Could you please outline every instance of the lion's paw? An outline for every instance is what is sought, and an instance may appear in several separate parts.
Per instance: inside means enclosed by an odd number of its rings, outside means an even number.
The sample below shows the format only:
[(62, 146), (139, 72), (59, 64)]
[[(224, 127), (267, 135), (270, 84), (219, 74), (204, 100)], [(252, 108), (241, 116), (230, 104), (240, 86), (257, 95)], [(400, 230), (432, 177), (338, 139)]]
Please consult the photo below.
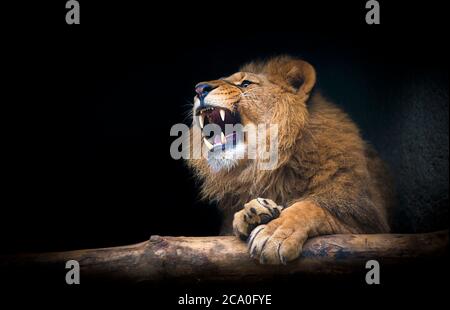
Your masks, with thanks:
[(272, 220), (278, 218), (283, 208), (283, 207), (278, 205), (273, 201), (269, 199), (259, 198), (252, 200), (244, 205), (243, 209), (235, 213), (233, 223), (233, 228), (234, 234), (245, 241), (253, 229), (259, 225), (268, 223)]
[(253, 230), (249, 238), (248, 245), (249, 252), (252, 258), (257, 259), (262, 264), (284, 264), (295, 259), (300, 255), (303, 245), (307, 238), (307, 234), (305, 230), (298, 226), (296, 222), (286, 218), (281, 217), (265, 225), (260, 225)]

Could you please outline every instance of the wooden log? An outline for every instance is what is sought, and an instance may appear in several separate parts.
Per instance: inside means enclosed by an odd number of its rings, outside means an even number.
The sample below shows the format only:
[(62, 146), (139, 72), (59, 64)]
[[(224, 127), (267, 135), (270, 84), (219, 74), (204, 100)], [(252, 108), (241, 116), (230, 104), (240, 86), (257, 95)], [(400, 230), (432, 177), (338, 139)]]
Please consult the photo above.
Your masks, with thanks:
[(66, 261), (75, 260), (80, 263), (82, 276), (104, 279), (117, 279), (135, 282), (147, 281), (154, 282), (164, 280), (182, 279), (219, 281), (228, 280), (249, 281), (276, 276), (302, 273), (311, 274), (338, 274), (364, 270), (366, 261), (371, 259), (382, 260), (384, 264), (402, 263), (411, 259), (445, 256), (448, 245), (448, 230), (436, 232), (421, 234), (396, 234), (332, 235), (316, 237), (307, 241), (300, 258), (284, 266), (261, 265), (249, 257), (246, 244), (234, 237), (169, 237), (153, 236), (147, 241), (133, 245), (116, 247), (51, 253), (29, 254), (8, 258), (1, 263), (1, 268), (11, 268), (21, 266), (32, 266), (41, 267), (58, 266), (63, 269)]

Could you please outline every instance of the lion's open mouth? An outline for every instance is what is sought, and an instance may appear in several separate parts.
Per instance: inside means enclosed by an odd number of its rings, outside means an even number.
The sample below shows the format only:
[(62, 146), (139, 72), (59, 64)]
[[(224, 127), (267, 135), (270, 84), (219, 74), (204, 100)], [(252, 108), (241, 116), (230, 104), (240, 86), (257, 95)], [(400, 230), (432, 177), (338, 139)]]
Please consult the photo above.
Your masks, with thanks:
[[(224, 150), (228, 148), (232, 148), (236, 146), (240, 137), (238, 125), (240, 124), (240, 117), (238, 112), (231, 111), (225, 108), (210, 106), (207, 106), (197, 109), (196, 114), (198, 118), (198, 123), (203, 131), (204, 135), (203, 141), (210, 151)], [(207, 126), (209, 125), (217, 125), (215, 126)]]

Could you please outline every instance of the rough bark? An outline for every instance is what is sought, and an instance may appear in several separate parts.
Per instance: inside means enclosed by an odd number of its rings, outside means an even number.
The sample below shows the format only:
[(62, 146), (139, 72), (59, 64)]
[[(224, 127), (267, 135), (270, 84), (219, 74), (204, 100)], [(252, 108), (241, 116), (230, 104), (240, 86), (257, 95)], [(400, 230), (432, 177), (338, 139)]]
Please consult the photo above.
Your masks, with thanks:
[(249, 257), (245, 243), (234, 237), (168, 237), (152, 236), (149, 241), (127, 246), (51, 253), (29, 254), (6, 258), (1, 264), (3, 268), (12, 268), (21, 266), (56, 267), (63, 269), (66, 261), (77, 260), (80, 264), (83, 277), (93, 277), (103, 279), (119, 279), (134, 282), (148, 281), (152, 282), (177, 279), (202, 280), (252, 280), (284, 275), (304, 273), (311, 274), (338, 274), (364, 270), (366, 261), (372, 259), (381, 260), (385, 264), (400, 264), (411, 259), (435, 257), (445, 255), (448, 245), (448, 230), (431, 233), (421, 234), (384, 234), (362, 235), (333, 235), (317, 237), (307, 241), (300, 258), (284, 266), (260, 265)]

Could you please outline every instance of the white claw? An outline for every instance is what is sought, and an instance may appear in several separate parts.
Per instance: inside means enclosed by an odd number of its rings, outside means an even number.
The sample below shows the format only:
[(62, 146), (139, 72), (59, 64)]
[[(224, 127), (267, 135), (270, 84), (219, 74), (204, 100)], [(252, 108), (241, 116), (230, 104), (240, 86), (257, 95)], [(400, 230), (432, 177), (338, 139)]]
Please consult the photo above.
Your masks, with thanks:
[(225, 136), (223, 132), (221, 132), (221, 142), (222, 144), (226, 144), (227, 141)]
[(220, 114), (222, 121), (225, 121), (225, 110), (221, 109), (220, 110)]
[(198, 118), (200, 127), (203, 129), (204, 125), (204, 115), (200, 114)]
[(204, 142), (208, 149), (210, 150), (214, 147), (213, 146), (204, 136)]

